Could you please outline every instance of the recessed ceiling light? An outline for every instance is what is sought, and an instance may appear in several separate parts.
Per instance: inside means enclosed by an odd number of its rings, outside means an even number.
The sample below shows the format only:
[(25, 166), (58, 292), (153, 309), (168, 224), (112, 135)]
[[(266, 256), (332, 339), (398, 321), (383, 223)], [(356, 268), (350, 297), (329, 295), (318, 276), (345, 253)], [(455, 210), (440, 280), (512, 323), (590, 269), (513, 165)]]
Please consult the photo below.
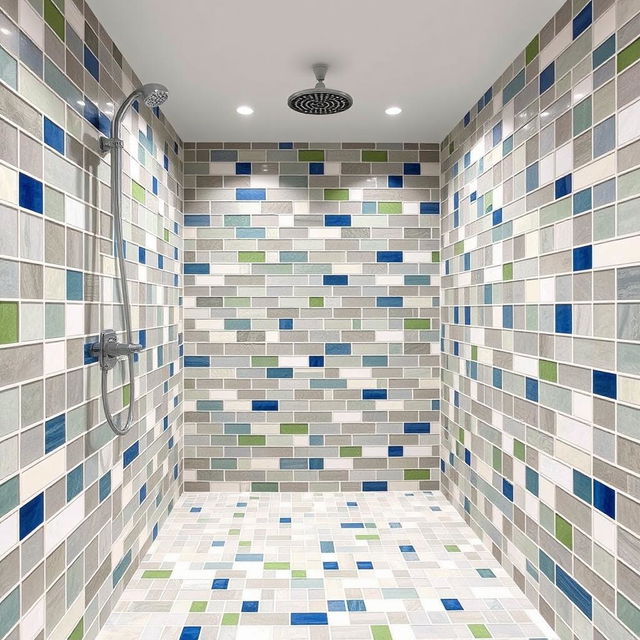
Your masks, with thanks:
[(401, 113), (402, 109), (399, 107), (395, 106), (391, 106), (386, 109), (385, 112), (388, 115), (397, 115)]
[(236, 108), (236, 110), (238, 114), (245, 115), (250, 115), (254, 113), (254, 109), (251, 107), (247, 105), (242, 105)]

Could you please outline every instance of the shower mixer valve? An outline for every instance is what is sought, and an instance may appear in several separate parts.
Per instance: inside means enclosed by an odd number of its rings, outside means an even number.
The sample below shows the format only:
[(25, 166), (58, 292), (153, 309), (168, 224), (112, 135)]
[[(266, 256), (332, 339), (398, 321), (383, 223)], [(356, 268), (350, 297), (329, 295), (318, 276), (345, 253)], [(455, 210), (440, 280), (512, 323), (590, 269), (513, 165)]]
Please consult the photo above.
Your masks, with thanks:
[(91, 352), (94, 356), (98, 356), (101, 368), (107, 371), (113, 368), (116, 364), (119, 358), (128, 356), (142, 350), (142, 345), (134, 343), (119, 343), (115, 330), (103, 330), (100, 335), (100, 340), (92, 345)]

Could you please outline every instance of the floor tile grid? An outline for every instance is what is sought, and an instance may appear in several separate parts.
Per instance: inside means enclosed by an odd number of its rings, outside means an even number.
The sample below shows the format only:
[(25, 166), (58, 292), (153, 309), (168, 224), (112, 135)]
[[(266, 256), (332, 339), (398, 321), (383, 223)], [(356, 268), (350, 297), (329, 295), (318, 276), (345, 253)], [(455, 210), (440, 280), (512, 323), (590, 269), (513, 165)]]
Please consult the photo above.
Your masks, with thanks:
[(197, 494), (184, 494), (125, 591), (99, 639), (115, 637), (177, 639), (198, 632), (200, 639), (229, 638), (352, 638), (532, 638), (555, 637), (541, 633), (539, 615), (442, 495), (435, 492), (387, 494)]

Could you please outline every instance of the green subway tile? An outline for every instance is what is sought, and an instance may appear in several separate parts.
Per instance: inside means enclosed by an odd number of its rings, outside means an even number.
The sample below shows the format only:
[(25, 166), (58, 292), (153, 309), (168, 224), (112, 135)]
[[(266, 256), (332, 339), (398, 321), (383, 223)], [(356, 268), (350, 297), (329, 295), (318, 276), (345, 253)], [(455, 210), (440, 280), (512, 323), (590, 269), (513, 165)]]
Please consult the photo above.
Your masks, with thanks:
[(544, 360), (539, 360), (539, 375), (540, 379), (551, 382), (557, 382), (557, 363), (552, 361)]
[(571, 198), (565, 198), (540, 209), (540, 226), (545, 226), (559, 221), (572, 216), (573, 215)]
[(503, 280), (512, 280), (513, 278), (513, 263), (507, 263), (503, 264)]
[(250, 547), (251, 545), (251, 541), (249, 540), (245, 540), (243, 541), (239, 541), (239, 543), (238, 543), (240, 547)]
[(297, 569), (291, 571), (292, 578), (306, 578), (307, 574), (306, 570), (301, 570)]
[(290, 562), (264, 562), (264, 570), (290, 570)]
[(464, 241), (462, 240), (463, 241), (459, 241), (454, 244), (454, 255), (460, 255), (465, 252), (464, 251)]
[(628, 67), (640, 59), (640, 37), (639, 37), (629, 45), (620, 51), (617, 56), (617, 68), (618, 72), (622, 72)]
[(437, 263), (440, 262), (440, 252), (438, 251), (432, 251), (431, 253), (432, 261), (433, 263)]
[(18, 342), (19, 311), (17, 302), (0, 302), (0, 344), (6, 344)]
[(513, 448), (513, 456), (524, 462), (525, 459), (525, 444), (517, 439), (514, 439)]
[(362, 446), (341, 446), (340, 449), (340, 457), (362, 457)]
[(431, 320), (424, 318), (404, 318), (404, 329), (409, 330), (413, 329), (422, 330), (427, 330), (431, 328)]
[(576, 136), (592, 126), (592, 103), (591, 96), (574, 107), (573, 112), (573, 135)]
[(278, 356), (251, 356), (251, 367), (274, 367), (278, 366)]
[(236, 536), (240, 534), (240, 529), (231, 529), (228, 531), (228, 535), (232, 536)]
[(372, 625), (371, 630), (372, 640), (393, 640), (393, 637), (391, 633), (390, 628), (386, 625)]
[(471, 350), (471, 359), (475, 361), (478, 359), (478, 349), (477, 345), (472, 345)]
[(494, 192), (490, 191), (485, 194), (484, 195), (484, 213), (488, 213), (492, 211), (493, 209), (493, 193)]
[(68, 637), (68, 640), (81, 640), (84, 634), (84, 622), (83, 618), (81, 618), (71, 633)]
[(349, 200), (349, 189), (324, 189), (324, 200), (341, 201), (345, 201)]
[(474, 638), (482, 639), (489, 638), (493, 637), (485, 625), (477, 623), (478, 624), (468, 624), (468, 627)]
[(147, 570), (143, 572), (142, 578), (147, 579), (166, 579), (170, 578), (172, 574), (172, 570)]
[(402, 202), (378, 202), (378, 213), (383, 214), (402, 214)]
[(460, 442), (460, 443), (464, 444), (465, 440), (465, 432), (463, 428), (459, 426), (458, 431), (458, 435), (457, 437)]
[(379, 535), (375, 534), (358, 534), (354, 537), (358, 540), (378, 540), (380, 539)]
[(501, 472), (502, 468), (502, 456), (501, 451), (499, 447), (494, 446), (492, 456), (492, 466), (496, 471)]
[(195, 612), (199, 613), (202, 612), (206, 612), (207, 605), (207, 601), (193, 601), (190, 608), (190, 612)]
[(280, 423), (280, 434), (308, 434), (308, 424), (296, 423)]
[(238, 251), (238, 261), (244, 263), (265, 263), (265, 251)]
[(278, 492), (278, 482), (251, 482), (251, 491), (258, 492)]
[(140, 203), (145, 205), (145, 189), (140, 184), (133, 180), (132, 179), (131, 187), (131, 191), (132, 197)]
[(300, 149), (298, 152), (298, 160), (301, 162), (320, 162), (324, 161), (325, 154), (324, 150), (307, 150)]
[(251, 299), (248, 297), (224, 297), (224, 307), (231, 308), (249, 308), (251, 305)]
[(122, 398), (123, 406), (127, 406), (129, 404), (130, 398), (130, 384), (127, 384), (122, 387)]
[(171, 241), (170, 240), (170, 232), (168, 229), (164, 229), (163, 232), (164, 241), (167, 242)]
[(404, 480), (430, 480), (430, 469), (404, 469)]
[(266, 435), (239, 435), (238, 438), (238, 445), (243, 446), (264, 446), (266, 443)]
[(221, 624), (224, 626), (234, 626), (238, 625), (239, 621), (240, 615), (239, 613), (223, 613)]
[(533, 39), (527, 46), (525, 52), (525, 59), (527, 65), (534, 60), (534, 58), (538, 55), (539, 51), (539, 35), (536, 35)]
[(573, 536), (572, 525), (558, 514), (555, 514), (555, 535), (557, 539), (569, 549), (571, 550), (573, 546)]
[(362, 162), (387, 162), (388, 158), (388, 150), (362, 150)]
[(237, 469), (237, 460), (234, 458), (210, 458), (210, 469), (229, 469), (233, 470)]
[(44, 0), (44, 20), (63, 42), (65, 39), (65, 20), (63, 15), (51, 0)]
[(324, 307), (324, 297), (309, 297), (309, 307), (314, 308), (320, 307)]

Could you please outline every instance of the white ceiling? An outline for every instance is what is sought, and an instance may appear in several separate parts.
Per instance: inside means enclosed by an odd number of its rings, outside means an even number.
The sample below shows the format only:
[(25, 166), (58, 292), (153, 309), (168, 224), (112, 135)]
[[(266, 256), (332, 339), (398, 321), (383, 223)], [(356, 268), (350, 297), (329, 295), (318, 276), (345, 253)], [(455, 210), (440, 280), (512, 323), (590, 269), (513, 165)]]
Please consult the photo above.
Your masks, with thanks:
[[(88, 0), (89, 4), (143, 82), (166, 83), (171, 95), (163, 110), (184, 141), (440, 141), (495, 80), (565, 1), (557, 0), (319, 0)], [(354, 106), (343, 114), (327, 116), (300, 115), (288, 109), (286, 102), (289, 93), (315, 85), (311, 65), (315, 62), (328, 62), (327, 86), (352, 93)], [(252, 116), (239, 116), (234, 109), (244, 103), (256, 109)], [(389, 117), (383, 111), (392, 104), (404, 108), (401, 116)]]

